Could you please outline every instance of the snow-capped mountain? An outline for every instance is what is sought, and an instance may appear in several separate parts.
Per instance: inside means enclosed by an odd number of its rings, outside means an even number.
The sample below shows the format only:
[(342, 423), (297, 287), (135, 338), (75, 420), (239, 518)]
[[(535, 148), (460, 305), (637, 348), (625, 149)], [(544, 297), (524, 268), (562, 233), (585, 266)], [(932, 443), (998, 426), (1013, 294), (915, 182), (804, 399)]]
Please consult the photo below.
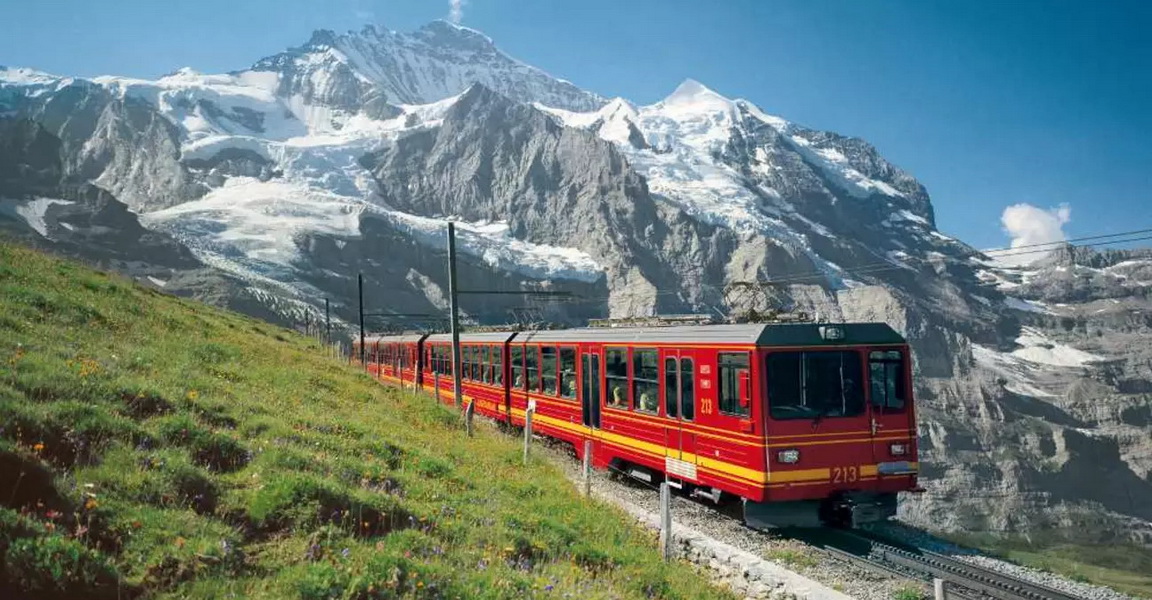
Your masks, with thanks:
[[(540, 304), (515, 296), (468, 296), (463, 310), (476, 321), (501, 321), (526, 303), (555, 320), (577, 322), (586, 317), (763, 309), (769, 295), (733, 296), (733, 283), (770, 280), (774, 300), (828, 319), (885, 320), (906, 333), (915, 345), (927, 495), (907, 502), (907, 518), (938, 527), (1019, 531), (1047, 527), (1074, 533), (1083, 521), (1097, 523), (1104, 536), (1152, 539), (1152, 451), (1146, 437), (1152, 418), (1152, 376), (1134, 348), (1152, 338), (1145, 257), (1074, 258), (1071, 263), (1005, 270), (937, 229), (927, 190), (863, 140), (809, 129), (687, 80), (661, 101), (645, 106), (592, 94), (505, 55), (485, 35), (439, 21), (408, 35), (374, 27), (341, 35), (320, 31), (305, 45), (258, 61), (250, 68), (216, 76), (182, 69), (155, 81), (108, 77), (84, 80), (0, 67), (0, 123), (22, 133), (0, 141), (0, 220), (37, 243), (77, 254), (137, 255), (137, 265), (106, 263), (186, 292), (273, 319), (315, 315), (329, 297), (346, 319), (354, 316), (356, 274), (365, 274), (372, 312), (444, 314), (447, 285), (443, 247), (447, 217), (457, 219), (462, 252), (461, 288), (476, 290), (548, 289), (576, 294), (570, 301)], [(119, 238), (94, 225), (113, 212)], [(101, 202), (81, 202), (76, 186), (90, 186)], [(1093, 482), (1086, 487), (1068, 484), (1070, 475)]]

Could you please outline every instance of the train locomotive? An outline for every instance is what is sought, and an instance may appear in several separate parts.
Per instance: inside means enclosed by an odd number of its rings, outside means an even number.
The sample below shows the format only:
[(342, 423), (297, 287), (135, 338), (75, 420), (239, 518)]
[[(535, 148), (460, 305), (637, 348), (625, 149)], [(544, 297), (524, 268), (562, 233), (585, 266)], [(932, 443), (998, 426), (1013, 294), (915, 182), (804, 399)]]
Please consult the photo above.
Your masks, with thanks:
[[(663, 481), (692, 495), (716, 501), (741, 498), (746, 522), (754, 528), (836, 526), (852, 527), (894, 516), (899, 492), (919, 492), (915, 409), (908, 343), (888, 325), (876, 323), (792, 323), (600, 328), (472, 333), (461, 333), (461, 383), (465, 403), (472, 402), (476, 413), (522, 428), (528, 408), (533, 407), (533, 432), (572, 444), (579, 458), (590, 439), (594, 468), (612, 468), (650, 482)], [(382, 381), (423, 388), (449, 404), (454, 401), (451, 336), (446, 334), (366, 337), (363, 368)], [(352, 355), (361, 356), (358, 341)]]

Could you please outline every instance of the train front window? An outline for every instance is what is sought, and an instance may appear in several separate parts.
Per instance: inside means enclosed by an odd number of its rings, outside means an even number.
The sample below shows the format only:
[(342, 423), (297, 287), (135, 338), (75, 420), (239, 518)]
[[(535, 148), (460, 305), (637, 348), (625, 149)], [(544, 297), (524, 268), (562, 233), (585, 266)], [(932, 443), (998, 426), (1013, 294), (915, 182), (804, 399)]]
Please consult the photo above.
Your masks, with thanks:
[(861, 361), (858, 353), (849, 351), (817, 351), (813, 352), (782, 352), (770, 354), (767, 360), (768, 396), (771, 417), (776, 420), (833, 418), (858, 416), (864, 413), (864, 393)]
[(871, 402), (874, 408), (884, 413), (896, 413), (902, 411), (906, 404), (906, 398), (903, 355), (900, 351), (875, 351), (870, 353), (869, 362), (871, 393)]

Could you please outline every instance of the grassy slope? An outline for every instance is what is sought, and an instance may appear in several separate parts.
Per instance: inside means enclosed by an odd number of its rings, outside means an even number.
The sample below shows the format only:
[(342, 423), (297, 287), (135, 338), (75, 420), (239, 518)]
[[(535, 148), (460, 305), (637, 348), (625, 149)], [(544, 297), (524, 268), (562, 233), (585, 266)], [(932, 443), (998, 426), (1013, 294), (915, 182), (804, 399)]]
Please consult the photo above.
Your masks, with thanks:
[(59, 591), (61, 597), (148, 597), (341, 598), (436, 597), (726, 598), (686, 565), (661, 563), (653, 539), (613, 508), (581, 499), (557, 470), (540, 460), (524, 468), (516, 440), (482, 430), (472, 440), (462, 434), (457, 415), (425, 398), (385, 388), (338, 361), (324, 358), (316, 342), (253, 320), (137, 287), (123, 280), (0, 242), (0, 567), (5, 578), (22, 590)]

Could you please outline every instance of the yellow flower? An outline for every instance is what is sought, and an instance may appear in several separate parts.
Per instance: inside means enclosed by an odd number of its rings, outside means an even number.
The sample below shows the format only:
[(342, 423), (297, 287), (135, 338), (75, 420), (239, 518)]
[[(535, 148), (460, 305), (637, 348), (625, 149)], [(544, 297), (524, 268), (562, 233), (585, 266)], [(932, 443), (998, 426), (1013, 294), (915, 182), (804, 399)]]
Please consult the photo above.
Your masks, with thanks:
[(91, 510), (97, 507), (98, 503), (95, 498), (88, 498), (83, 506), (87, 510)]
[(177, 537), (175, 541), (175, 545), (179, 548), (183, 548), (185, 544), (185, 539), (182, 537)]
[(36, 443), (33, 447), (34, 452), (39, 452), (43, 450), (45, 446), (44, 445), (43, 443)]
[(197, 399), (198, 397), (198, 392), (195, 390), (189, 390), (186, 395), (187, 399), (193, 401)]

